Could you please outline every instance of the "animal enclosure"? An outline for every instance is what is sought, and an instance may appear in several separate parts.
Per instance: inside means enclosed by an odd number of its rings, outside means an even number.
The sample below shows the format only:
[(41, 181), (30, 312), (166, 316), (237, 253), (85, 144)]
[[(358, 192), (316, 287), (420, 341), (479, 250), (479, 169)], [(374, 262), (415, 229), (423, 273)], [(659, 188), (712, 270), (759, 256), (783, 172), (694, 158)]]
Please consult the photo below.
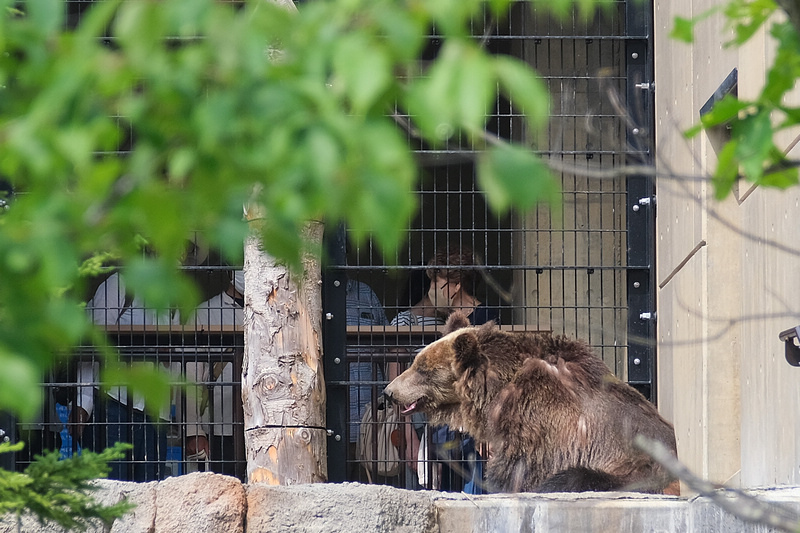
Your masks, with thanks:
[[(326, 374), (329, 394), (328, 425), (341, 440), (329, 442), (330, 479), (369, 479), (355, 455), (363, 406), (379, 407), (379, 396), (393, 367), (406, 368), (419, 348), (437, 337), (437, 325), (385, 326), (424, 297), (428, 280), (424, 269), (438, 249), (473, 250), (474, 297), (496, 312), (503, 328), (554, 332), (585, 339), (612, 370), (651, 399), (655, 398), (654, 302), (652, 276), (654, 200), (651, 179), (622, 169), (650, 161), (652, 131), (650, 25), (649, 6), (634, 2), (614, 2), (590, 18), (577, 13), (561, 21), (551, 17), (535, 2), (515, 1), (506, 20), (475, 20), (472, 34), (494, 53), (517, 56), (535, 68), (545, 80), (552, 99), (552, 115), (545, 132), (528, 132), (515, 104), (499, 97), (487, 117), (490, 134), (526, 143), (549, 163), (563, 192), (560, 206), (543, 205), (528, 213), (495, 214), (488, 208), (475, 176), (474, 151), (458, 136), (443, 146), (429, 147), (408, 134), (420, 162), (417, 217), (409, 224), (407, 242), (395, 256), (385, 258), (369, 243), (352, 243), (345, 230), (328, 229), (327, 238), (335, 262), (327, 270), (325, 305), (331, 319), (326, 324)], [(345, 280), (371, 287), (386, 316), (364, 321), (347, 314)], [(414, 488), (408, 470), (385, 482)], [(426, 59), (437, 54), (437, 34), (431, 31)], [(464, 270), (464, 265), (446, 265), (444, 270)], [(522, 176), (518, 179), (542, 179), (538, 176)]]
[[(428, 295), (429, 273), (444, 280), (456, 273), (468, 295), (505, 329), (551, 331), (585, 339), (612, 370), (653, 400), (655, 379), (653, 257), (654, 198), (651, 178), (625, 170), (629, 165), (650, 162), (652, 136), (650, 6), (634, 1), (611, 2), (591, 17), (578, 12), (559, 20), (549, 15), (539, 2), (513, 1), (508, 17), (495, 21), (488, 13), (473, 22), (472, 37), (495, 54), (511, 55), (528, 63), (540, 73), (552, 98), (551, 117), (544, 132), (527, 131), (518, 103), (499, 98), (487, 113), (488, 136), (522, 142), (548, 162), (562, 191), (561, 202), (524, 213), (492, 213), (476, 180), (475, 149), (459, 136), (436, 148), (420, 142), (411, 127), (404, 130), (419, 164), (417, 216), (409, 222), (406, 242), (391, 256), (383, 256), (369, 241), (355, 242), (346, 228), (326, 227), (326, 263), (322, 286), (327, 413), (329, 480), (375, 481), (411, 488), (443, 488), (434, 482), (432, 450), (439, 445), (462, 440), (445, 434), (440, 443), (423, 421), (401, 421), (394, 445), (402, 462), (397, 473), (383, 476), (367, 469), (356, 456), (365, 406), (378, 410), (381, 392), (393, 374), (408, 366), (418, 349), (440, 336), (436, 316), (411, 325), (399, 319)], [(195, 396), (176, 393), (153, 443), (157, 455), (124, 462), (124, 478), (134, 478), (136, 468), (158, 463), (156, 477), (184, 473), (190, 469), (209, 469), (243, 477), (244, 463), (240, 376), (243, 341), (241, 323), (226, 315), (216, 301), (201, 327), (177, 327), (174, 316), (121, 322), (122, 315), (138, 308), (117, 285), (110, 293), (118, 302), (103, 309), (112, 316), (108, 339), (130, 363), (155, 362), (177, 367), (177, 376), (194, 369)], [(80, 394), (93, 397), (95, 407), (106, 408), (94, 368), (100, 363), (99, 354), (90, 346), (76, 347), (76, 364), (48, 375), (48, 393), (40, 420), (17, 429), (39, 448), (58, 446), (68, 455), (79, 445), (65, 429)], [(236, 265), (225, 265), (214, 251), (196, 249), (202, 237), (192, 239), (194, 258), (183, 266), (198, 282), (207, 301), (228, 291)], [(134, 420), (137, 398), (118, 390), (115, 400), (125, 407), (111, 417), (104, 409), (89, 410), (88, 429), (100, 448), (114, 427), (123, 427), (127, 439), (147, 424)], [(211, 459), (187, 458), (187, 443), (200, 427), (211, 440)], [(76, 25), (94, 2), (87, 0), (67, 0), (67, 24)], [(420, 73), (440, 49), (440, 37), (432, 28), (420, 64)], [(429, 267), (430, 260), (441, 250), (469, 252), (469, 259), (455, 263), (448, 259)], [(429, 451), (408, 459), (409, 444), (402, 433), (416, 432)], [(404, 467), (418, 460), (428, 472), (426, 482)], [(191, 411), (201, 404), (208, 419), (191, 420)], [(85, 299), (93, 299), (103, 279), (98, 279)], [(31, 456), (17, 456), (19, 469), (27, 465)], [(374, 432), (371, 453), (374, 458), (379, 440)], [(550, 179), (544, 176), (519, 176), (520, 180)], [(478, 462), (487, 455), (476, 442)]]

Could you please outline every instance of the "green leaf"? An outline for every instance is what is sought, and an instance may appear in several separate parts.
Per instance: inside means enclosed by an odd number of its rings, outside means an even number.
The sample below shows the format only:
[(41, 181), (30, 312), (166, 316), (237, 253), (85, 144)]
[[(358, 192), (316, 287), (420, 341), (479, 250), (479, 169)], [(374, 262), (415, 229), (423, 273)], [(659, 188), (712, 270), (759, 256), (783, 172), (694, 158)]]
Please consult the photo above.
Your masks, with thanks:
[(777, 4), (772, 0), (731, 0), (723, 6), (725, 15), (728, 20), (728, 26), (734, 30), (735, 34), (735, 39), (727, 45), (739, 45), (743, 44), (751, 38), (777, 9)]
[(243, 257), (244, 243), (249, 233), (249, 227), (242, 217), (242, 206), (245, 202), (239, 202), (237, 206), (236, 214), (232, 214), (221, 219), (215, 226), (212, 232), (215, 242), (228, 263), (236, 265), (243, 263)]
[(165, 12), (154, 4), (146, 2), (122, 2), (114, 22), (114, 32), (127, 57), (133, 65), (144, 73), (151, 73), (155, 68), (164, 64), (166, 56), (160, 51), (164, 41), (164, 36), (168, 33), (164, 18)]
[[(394, 125), (381, 121), (370, 121), (360, 132), (364, 149), (363, 157), (357, 170), (356, 178), (350, 185), (346, 215), (347, 226), (354, 232), (357, 239), (372, 234), (383, 249), (392, 252), (401, 240), (403, 233), (402, 229), (406, 227), (416, 204), (412, 193), (414, 181), (416, 177), (416, 167), (407, 149), (407, 144)], [(379, 142), (366, 142), (368, 138)]]
[(59, 335), (66, 341), (70, 341), (77, 344), (88, 331), (88, 325), (84, 310), (78, 307), (74, 301), (63, 297), (61, 298), (54, 298), (48, 302), (46, 311), (48, 319), (53, 327), (57, 330)]
[(727, 143), (720, 152), (718, 159), (716, 170), (712, 178), (712, 183), (714, 188), (715, 196), (718, 200), (722, 200), (728, 196), (732, 190), (733, 185), (737, 179), (739, 174), (739, 167), (736, 155), (738, 143), (735, 139)]
[(458, 73), (461, 56), (461, 46), (448, 42), (443, 47), (436, 61), (430, 68), (425, 77), (419, 78), (412, 82), (407, 94), (407, 104), (414, 121), (418, 125), (425, 137), (432, 141), (437, 142), (446, 140), (455, 134), (458, 111), (458, 100), (452, 96), (458, 92), (455, 82), (459, 77)]
[(425, 41), (425, 20), (416, 12), (411, 12), (391, 2), (381, 3), (372, 3), (373, 10), (372, 14), (379, 26), (379, 34), (384, 38), (387, 45), (397, 59), (403, 62), (415, 62), (418, 58), (422, 47)]
[[(51, 35), (60, 30), (63, 24), (63, 16), (65, 9), (62, 0), (26, 0), (24, 6), (26, 17), (33, 28), (46, 35)], [(0, 12), (0, 16), (7, 16), (5, 12)]]
[(7, 351), (0, 343), (0, 367), (4, 369), (0, 374), (0, 406), (11, 406), (15, 407), (20, 418), (26, 421), (32, 420), (40, 407), (42, 400), (42, 392), (39, 386), (40, 376), (40, 369), (22, 354)]
[(701, 132), (704, 128), (702, 124), (697, 124), (695, 125), (683, 132), (683, 135), (688, 139), (690, 139), (694, 137)]
[(456, 70), (457, 78), (453, 80), (456, 91), (453, 95), (457, 102), (458, 124), (469, 132), (475, 134), (484, 130), (489, 107), (495, 96), (495, 76), (490, 60), (480, 48), (473, 46), (465, 46), (463, 50)]
[(133, 394), (138, 394), (147, 399), (145, 407), (150, 415), (155, 419), (159, 420), (159, 411), (170, 403), (171, 393), (170, 383), (178, 378), (169, 374), (162, 367), (158, 368), (151, 363), (140, 362), (128, 365), (112, 364), (103, 368), (101, 380), (107, 387), (116, 386), (129, 386)]
[(686, 43), (693, 43), (693, 35), (695, 26), (719, 11), (721, 7), (715, 6), (710, 8), (698, 15), (690, 19), (687, 19), (679, 16), (674, 19), (673, 28), (669, 37)]
[[(60, 525), (59, 530), (84, 530), (98, 526), (98, 518), (103, 524), (103, 529), (110, 529), (112, 522), (133, 508), (133, 504), (126, 501), (107, 506), (94, 500), (93, 493), (99, 487), (92, 481), (99, 477), (107, 477), (109, 470), (108, 461), (124, 458), (125, 450), (131, 449), (129, 445), (118, 444), (98, 454), (84, 449), (81, 454), (75, 454), (70, 458), (61, 461), (59, 450), (47, 452), (38, 457), (22, 472), (11, 472), (0, 469), (0, 515), (30, 513), (37, 517), (45, 529), (52, 529), (50, 521)], [(12, 450), (7, 444), (0, 442), (0, 453)]]
[(304, 147), (307, 154), (314, 155), (307, 161), (309, 168), (310, 177), (315, 178), (317, 186), (322, 189), (336, 184), (330, 183), (342, 163), (341, 157), (342, 153), (342, 147), (337, 141), (325, 128), (319, 127), (312, 127), (308, 133)]
[(785, 120), (780, 124), (779, 129), (787, 128), (800, 123), (800, 108), (794, 107), (780, 106), (781, 111), (785, 114)]
[(751, 103), (738, 100), (735, 96), (728, 94), (714, 104), (711, 110), (707, 113), (701, 116), (701, 122), (704, 127), (709, 128), (725, 124), (737, 119), (740, 113), (752, 105)]
[(485, 54), (474, 45), (462, 40), (452, 40), (445, 42), (436, 62), (430, 69), (426, 77), (413, 83), (407, 96), (408, 105), (415, 121), (426, 136), (435, 142), (447, 140), (463, 128), (472, 133), (482, 130), (485, 123), (488, 106), (495, 94), (495, 79), (492, 63)]
[(492, 147), (480, 156), (478, 168), (478, 183), (485, 192), (489, 204), (495, 212), (501, 213), (512, 207), (522, 210), (526, 210), (541, 202), (555, 204), (560, 198), (560, 189), (544, 162), (535, 154), (521, 147), (509, 145), (502, 145)]
[(453, 37), (458, 36), (466, 36), (465, 28), (467, 23), (476, 15), (483, 0), (438, 0), (436, 1), (423, 3), (426, 10), (431, 14), (434, 23), (443, 34)]
[(178, 182), (184, 182), (197, 163), (197, 155), (195, 151), (188, 147), (179, 149), (169, 155), (169, 178)]
[[(195, 304), (199, 302), (196, 288), (178, 272), (178, 263), (171, 263), (161, 258), (148, 258), (131, 262), (124, 271), (124, 278), (129, 292), (143, 299), (146, 304), (147, 308), (156, 310), (159, 314), (160, 319), (159, 324), (169, 325), (170, 318), (167, 313), (170, 306), (180, 302)], [(183, 249), (182, 242), (178, 249)]]
[(670, 38), (689, 44), (693, 42), (693, 36), (696, 20), (688, 19), (681, 17), (675, 17), (673, 28), (669, 36)]
[(364, 114), (378, 102), (382, 94), (388, 89), (392, 80), (391, 63), (382, 46), (367, 39), (365, 35), (354, 33), (339, 40), (333, 52), (333, 64), (337, 79), (336, 83), (342, 83), (356, 114)]
[(488, 3), (494, 17), (501, 17), (505, 15), (514, 0), (489, 0)]
[(755, 181), (762, 177), (765, 161), (774, 147), (772, 139), (772, 126), (769, 112), (764, 109), (757, 113), (749, 116), (735, 123), (732, 131), (733, 137), (737, 139), (738, 143), (736, 151), (736, 157), (739, 161), (743, 173), (750, 181)]
[(511, 102), (521, 112), (525, 113), (531, 127), (535, 130), (545, 126), (549, 120), (550, 114), (550, 95), (547, 87), (543, 80), (535, 74), (529, 66), (520, 61), (508, 56), (496, 56), (494, 60), (494, 69), (501, 88)]
[(206, 18), (210, 11), (210, 4), (209, 0), (172, 0), (165, 5), (166, 16), (169, 24), (170, 34), (174, 36), (187, 37), (193, 37), (200, 33)]
[(759, 180), (758, 184), (765, 186), (785, 189), (798, 184), (798, 169), (795, 167), (791, 167), (776, 171), (767, 173)]
[(110, 0), (93, 4), (91, 9), (85, 11), (81, 19), (81, 21), (76, 33), (81, 47), (87, 47), (92, 45), (97, 46), (100, 37), (105, 33), (111, 22), (119, 5), (124, 0)]
[(800, 74), (800, 37), (797, 30), (789, 22), (774, 24), (771, 33), (778, 43), (778, 50), (774, 61), (767, 74), (767, 80), (762, 90), (759, 101), (777, 106), (783, 103), (784, 95), (794, 87)]
[(554, 15), (557, 19), (566, 20), (573, 12), (573, 7), (574, 5), (573, 0), (552, 0), (548, 2), (539, 2), (536, 0), (528, 0), (538, 9), (544, 8)]

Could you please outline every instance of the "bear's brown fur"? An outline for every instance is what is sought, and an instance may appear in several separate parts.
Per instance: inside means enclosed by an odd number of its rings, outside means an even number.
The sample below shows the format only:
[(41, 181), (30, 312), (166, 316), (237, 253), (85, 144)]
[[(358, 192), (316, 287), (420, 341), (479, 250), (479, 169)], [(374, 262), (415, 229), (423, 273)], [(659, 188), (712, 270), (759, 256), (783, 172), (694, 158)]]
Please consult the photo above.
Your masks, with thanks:
[(502, 331), (492, 323), (470, 328), (465, 317), (457, 312), (448, 321), (444, 337), (425, 347), (416, 357), (411, 367), (389, 384), (385, 391), (386, 396), (403, 407), (404, 414), (422, 410), (433, 425), (446, 425), (470, 434), (478, 441), (488, 443), (492, 453), (487, 466), (488, 489), (508, 492), (529, 491), (633, 490), (648, 492), (674, 492), (675, 480), (656, 462), (632, 446), (632, 439), (638, 433), (660, 441), (676, 452), (674, 429), (639, 392), (619, 380), (585, 343), (550, 334)]

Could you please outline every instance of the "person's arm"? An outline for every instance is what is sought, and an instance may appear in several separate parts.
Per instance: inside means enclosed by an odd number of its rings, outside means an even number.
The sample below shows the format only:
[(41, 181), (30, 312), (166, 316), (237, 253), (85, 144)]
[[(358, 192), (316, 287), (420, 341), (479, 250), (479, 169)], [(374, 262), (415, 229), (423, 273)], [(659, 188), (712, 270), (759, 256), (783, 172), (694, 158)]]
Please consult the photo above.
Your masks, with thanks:
[(94, 393), (94, 384), (98, 382), (99, 372), (99, 364), (96, 362), (81, 362), (78, 367), (77, 382), (80, 384), (86, 384), (78, 386), (76, 401), (70, 413), (70, 423), (68, 427), (69, 434), (78, 439), (82, 436), (83, 430), (93, 411)]

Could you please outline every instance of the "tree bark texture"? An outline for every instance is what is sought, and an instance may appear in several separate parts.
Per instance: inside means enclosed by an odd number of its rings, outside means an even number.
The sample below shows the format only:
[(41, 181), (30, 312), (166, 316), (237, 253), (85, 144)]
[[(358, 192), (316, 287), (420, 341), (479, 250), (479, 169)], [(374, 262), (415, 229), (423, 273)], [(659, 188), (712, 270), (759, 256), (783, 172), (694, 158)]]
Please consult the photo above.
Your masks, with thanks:
[[(319, 257), (305, 256), (302, 277), (297, 280), (286, 266), (279, 264), (261, 249), (258, 236), (249, 237), (245, 247), (245, 311), (244, 320), (245, 342), (242, 383), (248, 482), (261, 482), (273, 485), (286, 485), (327, 481), (327, 435), (325, 427), (325, 386), (323, 377), (321, 339), (321, 274)], [(306, 226), (306, 236), (309, 242), (320, 244), (323, 230), (322, 223), (312, 222)]]

